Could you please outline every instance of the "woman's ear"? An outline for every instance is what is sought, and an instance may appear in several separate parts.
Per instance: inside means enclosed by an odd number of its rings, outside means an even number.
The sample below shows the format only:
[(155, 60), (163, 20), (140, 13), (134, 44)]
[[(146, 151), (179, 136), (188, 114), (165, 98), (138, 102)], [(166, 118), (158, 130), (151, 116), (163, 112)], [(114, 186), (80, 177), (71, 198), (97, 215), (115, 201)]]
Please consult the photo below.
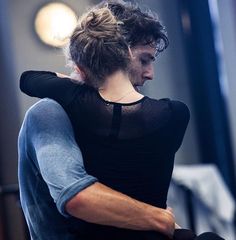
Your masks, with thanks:
[(80, 70), (82, 69), (80, 68), (77, 66), (76, 65), (75, 70), (79, 75), (80, 75), (82, 80), (85, 80), (85, 75), (84, 71)]

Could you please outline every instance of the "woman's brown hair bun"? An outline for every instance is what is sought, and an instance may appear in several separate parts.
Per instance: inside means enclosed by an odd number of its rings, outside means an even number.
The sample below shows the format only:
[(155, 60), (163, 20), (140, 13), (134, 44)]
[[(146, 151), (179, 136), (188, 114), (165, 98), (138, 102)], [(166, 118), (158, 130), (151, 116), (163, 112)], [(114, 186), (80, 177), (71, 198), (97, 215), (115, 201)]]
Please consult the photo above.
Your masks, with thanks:
[(81, 28), (90, 33), (92, 37), (107, 38), (105, 37), (110, 38), (120, 37), (120, 32), (118, 31), (118, 27), (119, 23), (108, 8), (103, 8), (95, 11), (92, 11), (82, 18), (81, 24)]
[(108, 8), (106, 7), (99, 9), (93, 9), (81, 16), (77, 26), (70, 38), (69, 51), (69, 59), (85, 73), (86, 77), (85, 82), (97, 88), (102, 84), (106, 76), (107, 76), (118, 70), (126, 70), (129, 63), (129, 55), (128, 46), (121, 32), (120, 27), (121, 22), (119, 22)]

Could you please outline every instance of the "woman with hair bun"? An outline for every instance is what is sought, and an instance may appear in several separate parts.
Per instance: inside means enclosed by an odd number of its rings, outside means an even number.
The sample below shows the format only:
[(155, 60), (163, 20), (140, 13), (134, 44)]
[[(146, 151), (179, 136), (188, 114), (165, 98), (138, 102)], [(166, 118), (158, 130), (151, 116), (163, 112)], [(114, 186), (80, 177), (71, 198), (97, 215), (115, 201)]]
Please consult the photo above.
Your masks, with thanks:
[[(92, 9), (82, 16), (70, 39), (67, 56), (72, 65), (84, 80), (84, 84), (75, 84), (67, 78), (59, 78), (56, 73), (41, 71), (28, 71), (23, 73), (21, 77), (21, 90), (29, 95), (42, 98), (47, 97), (55, 100), (64, 108), (72, 123), (76, 140), (80, 147), (83, 156), (85, 168), (88, 174), (83, 178), (79, 175), (84, 170), (78, 167), (78, 162), (65, 152), (64, 159), (57, 155), (55, 158), (56, 150), (51, 152), (49, 159), (47, 155), (47, 149), (44, 143), (50, 141), (41, 135), (36, 139), (37, 134), (33, 122), (37, 120), (34, 114), (28, 113), (24, 124), (28, 126), (27, 131), (30, 135), (29, 145), (24, 137), (27, 133), (23, 124), (19, 141), (20, 156), (19, 163), (19, 180), (21, 188), (21, 201), (32, 237), (36, 239), (52, 239), (46, 233), (38, 229), (53, 222), (58, 223), (50, 225), (51, 233), (56, 233), (64, 230), (62, 226), (79, 239), (108, 240), (144, 239), (167, 240), (173, 237), (175, 222), (172, 210), (167, 208), (166, 204), (167, 194), (172, 173), (175, 154), (182, 142), (189, 119), (189, 111), (186, 105), (181, 102), (167, 99), (156, 100), (140, 94), (132, 84), (138, 76), (132, 70), (133, 56), (122, 28), (124, 23), (117, 20), (107, 6), (97, 9)], [(118, 191), (146, 204), (147, 214), (147, 223), (140, 227), (139, 220), (134, 225), (130, 209), (120, 215), (110, 210), (115, 201), (108, 195), (111, 189)], [(83, 189), (92, 184), (101, 184), (108, 186), (106, 198), (109, 199), (104, 206), (99, 205), (97, 201), (85, 197)], [(36, 197), (29, 185), (36, 181), (40, 181)], [(27, 159), (22, 153), (27, 145), (31, 153), (31, 159)], [(92, 215), (87, 214), (89, 204), (95, 206)], [(31, 178), (31, 182), (27, 180), (23, 173), (26, 169)], [(57, 211), (66, 217), (76, 217), (65, 220)], [(86, 182), (86, 186), (81, 189), (81, 181)], [(65, 139), (70, 142), (72, 137), (66, 135)], [(150, 46), (156, 45), (156, 41), (152, 39)], [(152, 48), (152, 57), (156, 52), (156, 47)], [(30, 214), (29, 204), (34, 214)], [(70, 152), (73, 156), (74, 146)], [(39, 208), (43, 205), (44, 212)], [(119, 198), (124, 199), (121, 193)], [(41, 128), (48, 126), (42, 124)], [(51, 201), (52, 197), (56, 205)], [(42, 237), (38, 237), (39, 231)], [(66, 239), (59, 237), (55, 239)]]
[(92, 10), (81, 17), (77, 26), (70, 39), (69, 48), (69, 53), (67, 53), (67, 58), (79, 71), (83, 73), (85, 83), (97, 89), (103, 85), (107, 76), (110, 75), (118, 70), (126, 71), (130, 60), (130, 54), (128, 46), (124, 38), (119, 29), (119, 25), (123, 23), (117, 21), (108, 8), (102, 8), (97, 10)]

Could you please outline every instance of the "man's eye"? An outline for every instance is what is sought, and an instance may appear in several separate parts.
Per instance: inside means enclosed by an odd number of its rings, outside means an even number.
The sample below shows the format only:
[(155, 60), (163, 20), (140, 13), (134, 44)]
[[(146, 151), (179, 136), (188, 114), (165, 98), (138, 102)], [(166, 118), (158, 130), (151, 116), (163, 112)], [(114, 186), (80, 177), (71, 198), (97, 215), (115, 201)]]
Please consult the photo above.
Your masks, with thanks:
[(142, 59), (140, 60), (142, 65), (144, 65), (144, 66), (149, 64), (150, 61), (145, 59)]

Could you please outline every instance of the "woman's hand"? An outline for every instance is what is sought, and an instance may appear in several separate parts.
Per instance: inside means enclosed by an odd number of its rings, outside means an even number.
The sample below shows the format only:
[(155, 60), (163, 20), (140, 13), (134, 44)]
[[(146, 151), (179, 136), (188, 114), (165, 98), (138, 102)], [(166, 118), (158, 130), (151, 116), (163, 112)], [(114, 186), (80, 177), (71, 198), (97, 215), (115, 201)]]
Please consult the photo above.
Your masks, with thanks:
[(180, 227), (176, 222), (175, 224), (175, 229), (182, 229), (182, 227)]
[(56, 72), (56, 75), (61, 78), (70, 78), (70, 76), (66, 75), (65, 75), (61, 73)]

